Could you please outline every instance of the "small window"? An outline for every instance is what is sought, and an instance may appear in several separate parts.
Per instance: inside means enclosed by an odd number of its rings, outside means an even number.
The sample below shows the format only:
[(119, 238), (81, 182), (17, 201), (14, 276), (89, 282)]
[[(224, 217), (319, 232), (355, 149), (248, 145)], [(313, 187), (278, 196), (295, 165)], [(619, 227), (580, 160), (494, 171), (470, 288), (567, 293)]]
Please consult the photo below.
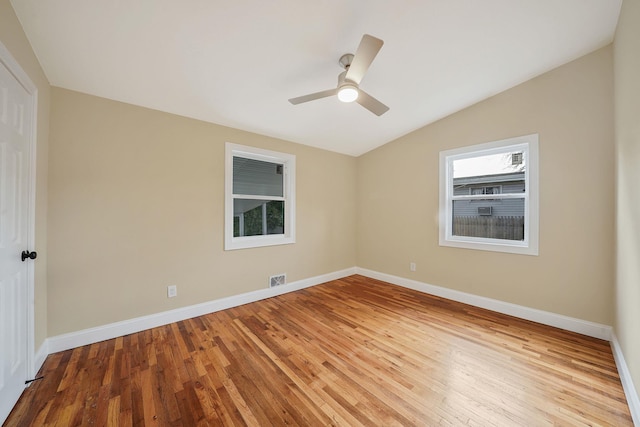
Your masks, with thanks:
[(525, 136), (440, 152), (440, 245), (476, 249), (534, 255), (538, 255), (538, 134)]
[(511, 153), (511, 158), (512, 166), (517, 166), (522, 164), (523, 160), (523, 153), (521, 152)]
[(228, 143), (226, 147), (225, 182), (225, 250), (295, 243), (295, 156), (288, 154)]
[(472, 195), (487, 194), (500, 194), (501, 190), (500, 186), (484, 186), (482, 187), (476, 187), (470, 188), (470, 194)]

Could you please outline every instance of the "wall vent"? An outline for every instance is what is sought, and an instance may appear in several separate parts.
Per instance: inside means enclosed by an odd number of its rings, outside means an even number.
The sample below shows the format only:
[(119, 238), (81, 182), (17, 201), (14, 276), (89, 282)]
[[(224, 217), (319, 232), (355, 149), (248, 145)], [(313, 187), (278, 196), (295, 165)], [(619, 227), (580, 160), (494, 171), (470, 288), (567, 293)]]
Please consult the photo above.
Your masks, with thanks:
[(269, 280), (269, 287), (273, 287), (282, 285), (286, 284), (286, 274), (278, 274), (280, 275), (275, 275), (270, 277)]

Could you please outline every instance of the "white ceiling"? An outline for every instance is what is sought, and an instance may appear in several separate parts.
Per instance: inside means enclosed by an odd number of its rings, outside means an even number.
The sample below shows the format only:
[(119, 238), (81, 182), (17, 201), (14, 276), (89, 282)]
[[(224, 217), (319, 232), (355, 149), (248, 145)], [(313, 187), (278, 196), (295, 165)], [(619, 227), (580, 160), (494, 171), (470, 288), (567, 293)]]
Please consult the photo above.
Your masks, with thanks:
[[(356, 156), (612, 42), (622, 0), (334, 0), (312, 1), (290, 0), (10, 0), (48, 78), (52, 85)], [(287, 99), (335, 87), (342, 68), (337, 63), (343, 53), (354, 53), (364, 32), (383, 39), (385, 43), (361, 84), (361, 88), (390, 107), (390, 111), (379, 118), (356, 103), (344, 104), (332, 97), (294, 106)]]

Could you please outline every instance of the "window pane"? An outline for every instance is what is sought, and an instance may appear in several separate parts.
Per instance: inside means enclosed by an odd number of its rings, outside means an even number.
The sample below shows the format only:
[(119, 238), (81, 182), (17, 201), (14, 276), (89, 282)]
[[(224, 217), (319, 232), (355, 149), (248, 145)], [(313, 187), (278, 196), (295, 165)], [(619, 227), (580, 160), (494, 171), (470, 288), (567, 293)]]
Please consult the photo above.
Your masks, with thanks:
[(485, 155), (480, 155), (468, 158), (454, 160), (453, 165), (453, 178), (487, 175), (491, 175), (518, 172), (523, 172), (526, 168), (526, 161), (523, 151), (519, 150), (495, 154)]
[(283, 165), (278, 163), (274, 163), (233, 156), (233, 194), (258, 195), (283, 197)]
[(225, 147), (225, 184), (225, 222), (224, 245), (225, 250), (230, 250), (287, 244), (295, 243), (295, 195), (296, 159), (295, 155), (226, 142)]
[(439, 245), (445, 246), (529, 255), (538, 255), (539, 240), (538, 147), (538, 134), (531, 134), (464, 147), (456, 148), (440, 152), (440, 188)]
[(453, 162), (453, 170), (454, 196), (464, 195), (523, 193), (525, 189), (525, 178), (526, 164), (525, 153), (521, 151), (512, 151), (502, 153), (455, 160)]
[(272, 201), (245, 199), (234, 199), (234, 237), (263, 235), (284, 234), (284, 201)]
[(452, 235), (459, 236), (476, 237), (520, 241), (524, 241), (524, 215), (525, 203), (524, 199), (487, 199), (465, 200), (454, 200), (452, 208)]

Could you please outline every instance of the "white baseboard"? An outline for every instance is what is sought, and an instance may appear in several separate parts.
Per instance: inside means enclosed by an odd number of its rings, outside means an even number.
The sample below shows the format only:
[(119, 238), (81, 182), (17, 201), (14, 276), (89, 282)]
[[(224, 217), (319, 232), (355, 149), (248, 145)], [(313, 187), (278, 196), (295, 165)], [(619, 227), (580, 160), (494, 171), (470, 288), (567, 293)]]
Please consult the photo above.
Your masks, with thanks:
[(397, 285), (482, 308), (547, 325), (579, 333), (585, 335), (609, 341), (611, 336), (612, 328), (609, 326), (536, 309), (476, 295), (450, 289), (396, 276), (361, 268), (356, 268), (358, 274)]
[(46, 358), (49, 354), (49, 343), (48, 339), (45, 339), (36, 352), (33, 359), (32, 378), (36, 378), (35, 377), (42, 366)]
[(357, 274), (441, 297), (547, 325), (610, 341), (614, 357), (633, 420), (635, 425), (640, 426), (640, 402), (620, 346), (610, 326), (599, 324), (467, 293), (358, 267), (354, 267), (294, 282), (273, 288), (264, 289), (159, 313), (47, 338), (42, 344), (34, 356), (34, 377), (49, 354), (102, 341), (210, 313), (283, 294), (352, 275)]
[(627, 400), (634, 424), (635, 426), (640, 426), (640, 399), (635, 387), (621, 348), (616, 336), (615, 333), (612, 333), (610, 342), (613, 354), (621, 381)]
[(640, 402), (618, 342), (610, 326), (587, 321), (467, 293), (358, 267), (354, 267), (302, 280), (277, 287), (259, 290), (190, 306), (61, 335), (47, 338), (40, 347), (34, 356), (34, 374), (39, 370), (48, 354), (98, 342), (210, 313), (283, 294), (352, 275), (357, 274), (430, 294), (543, 324), (579, 333), (611, 342), (612, 350), (635, 425), (640, 426)]
[(352, 275), (356, 273), (356, 267), (347, 269), (297, 281), (276, 287), (264, 289), (167, 311), (87, 329), (51, 337), (46, 340), (47, 348), (47, 354), (61, 351), (106, 340), (187, 319), (257, 301)]
[(51, 337), (44, 341), (36, 356), (34, 364), (40, 366), (48, 354), (57, 352), (129, 334), (248, 303), (301, 289), (354, 274), (358, 274), (434, 295), (517, 317), (610, 341), (612, 327), (587, 321), (488, 298), (429, 284), (357, 267), (347, 269), (289, 283), (285, 285), (251, 292), (167, 311)]

